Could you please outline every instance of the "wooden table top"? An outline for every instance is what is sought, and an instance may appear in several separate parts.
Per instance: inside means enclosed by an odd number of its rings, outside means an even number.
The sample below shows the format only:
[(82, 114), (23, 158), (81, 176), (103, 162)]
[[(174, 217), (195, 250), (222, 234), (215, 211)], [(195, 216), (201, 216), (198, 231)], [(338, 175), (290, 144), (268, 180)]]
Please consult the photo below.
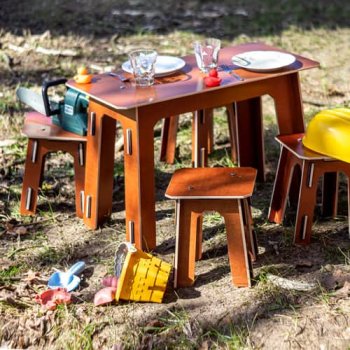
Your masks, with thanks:
[[(221, 49), (219, 55), (219, 60), (218, 65), (227, 65), (245, 79), (241, 82), (227, 72), (222, 71), (218, 73), (222, 80), (221, 85), (217, 87), (205, 87), (203, 80), (204, 74), (197, 67), (194, 55), (190, 55), (183, 58), (186, 63), (185, 67), (179, 71), (171, 75), (160, 78), (156, 78), (156, 83), (150, 87), (136, 87), (133, 81), (123, 83), (116, 77), (106, 74), (100, 74), (94, 75), (90, 84), (78, 84), (72, 79), (67, 82), (67, 86), (75, 89), (86, 94), (95, 100), (99, 101), (115, 110), (126, 110), (149, 105), (159, 102), (195, 95), (212, 90), (224, 89), (231, 86), (250, 83), (256, 81), (293, 73), (302, 70), (318, 67), (320, 63), (293, 53), (297, 60), (291, 65), (272, 72), (254, 72), (240, 68), (232, 63), (232, 56), (248, 51), (263, 50), (270, 50), (286, 52), (277, 48), (261, 43), (249, 43)], [(119, 88), (125, 84), (125, 88)]]

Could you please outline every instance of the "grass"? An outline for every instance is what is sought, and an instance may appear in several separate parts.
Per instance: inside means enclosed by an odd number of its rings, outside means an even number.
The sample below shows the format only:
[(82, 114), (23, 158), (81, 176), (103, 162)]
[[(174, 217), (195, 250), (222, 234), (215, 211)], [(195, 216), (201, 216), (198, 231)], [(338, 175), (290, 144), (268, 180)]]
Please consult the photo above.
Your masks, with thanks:
[(220, 349), (237, 350), (247, 348), (247, 339), (249, 335), (249, 330), (247, 327), (231, 326), (225, 331), (221, 331), (217, 329), (210, 331), (204, 335), (204, 338), (208, 337), (210, 340), (211, 348), (216, 349)]
[[(266, 342), (274, 338), (278, 347), (286, 339), (307, 341), (311, 330), (305, 329), (304, 334), (295, 336), (299, 321), (312, 320), (319, 332), (329, 329), (337, 332), (336, 327), (320, 325), (323, 314), (307, 314), (307, 308), (333, 304), (333, 294), (322, 286), (312, 296), (283, 290), (272, 285), (266, 276), (270, 273), (286, 277), (293, 275), (303, 276), (304, 272), (295, 272), (296, 258), (309, 258), (315, 265), (304, 274), (325, 273), (317, 261), (347, 267), (350, 260), (349, 249), (329, 230), (324, 241), (315, 238), (310, 249), (294, 248), (291, 243), (293, 228), (286, 220), (286, 228), (266, 223), (266, 215), (279, 149), (272, 137), (278, 133), (272, 98), (264, 97), (264, 123), (266, 155), (269, 170), (267, 184), (257, 184), (253, 199), (255, 227), (262, 252), (254, 266), (255, 284), (251, 291), (231, 288), (229, 271), (219, 274), (224, 264), (221, 255), (225, 247), (225, 235), (221, 215), (211, 213), (204, 218), (204, 248), (207, 253), (198, 265), (201, 284), (174, 293), (170, 287), (163, 304), (158, 305), (121, 302), (104, 308), (93, 308), (92, 301), (94, 292), (100, 288), (100, 279), (113, 272), (113, 249), (125, 236), (123, 209), (113, 214), (112, 219), (95, 233), (83, 228), (80, 222), (66, 215), (65, 203), (74, 206), (74, 192), (64, 193), (61, 188), (72, 183), (72, 168), (64, 154), (53, 155), (48, 161), (51, 167), (45, 174), (37, 218), (53, 218), (40, 225), (35, 219), (21, 217), (18, 212), (21, 178), (25, 153), (25, 139), (18, 137), (24, 109), (15, 99), (15, 88), (20, 85), (39, 89), (43, 79), (74, 75), (76, 68), (82, 64), (119, 68), (130, 49), (145, 43), (156, 46), (162, 54), (183, 55), (192, 53), (192, 40), (210, 35), (222, 37), (224, 46), (256, 40), (263, 41), (321, 61), (321, 68), (301, 73), (300, 78), (303, 93), (306, 124), (319, 109), (350, 104), (348, 81), (349, 60), (344, 49), (348, 45), (349, 31), (347, 24), (349, 5), (336, 1), (333, 5), (323, 1), (315, 3), (291, 0), (283, 3), (247, 1), (233, 5), (227, 0), (217, 3), (207, 1), (183, 3), (151, 1), (136, 5), (131, 2), (105, 1), (97, 6), (90, 0), (83, 5), (63, 0), (54, 7), (47, 1), (33, 1), (20, 7), (16, 1), (5, 0), (4, 7), (9, 16), (2, 17), (1, 48), (15, 63), (9, 71), (5, 61), (0, 61), (0, 118), (1, 138), (16, 138), (17, 142), (11, 147), (0, 148), (0, 158), (9, 162), (14, 159), (19, 162), (11, 166), (11, 174), (1, 178), (0, 193), (0, 253), (15, 264), (0, 271), (0, 284), (16, 288), (22, 276), (31, 268), (46, 277), (53, 267), (65, 266), (76, 259), (86, 260), (90, 269), (84, 277), (86, 284), (77, 294), (73, 305), (59, 306), (53, 317), (39, 310), (37, 305), (24, 308), (2, 303), (0, 310), (1, 318), (5, 321), (9, 315), (24, 326), (13, 327), (10, 339), (5, 337), (7, 324), (1, 323), (3, 341), (12, 341), (12, 347), (21, 348), (19, 341), (25, 332), (34, 342), (41, 339), (54, 348), (79, 349), (113, 348), (116, 344), (130, 350), (153, 344), (153, 349), (199, 349), (207, 344), (209, 349), (248, 349), (258, 339), (259, 325), (266, 322)], [(165, 191), (164, 178), (176, 169), (191, 165), (191, 114), (181, 117), (178, 135), (178, 154), (175, 166), (156, 163), (156, 177), (161, 180), (159, 191)], [(227, 146), (228, 134), (224, 108), (215, 110), (215, 137), (219, 142), (209, 160), (211, 166), (234, 166)], [(168, 261), (173, 259), (174, 235), (167, 219), (173, 219), (173, 206), (169, 206), (160, 193), (159, 210), (159, 255)], [(33, 50), (20, 54), (8, 48), (10, 43), (20, 47), (26, 43), (34, 48), (38, 46), (76, 50), (79, 56), (73, 57), (40, 55)], [(28, 236), (21, 238), (8, 236), (5, 226), (12, 217), (28, 227)], [(27, 317), (36, 321), (43, 319), (49, 323), (44, 334), (36, 335), (26, 326), (23, 309)], [(275, 322), (276, 314), (291, 320), (291, 327), (286, 333), (281, 322)], [(145, 15), (136, 16), (112, 13), (135, 10), (135, 6), (141, 6)], [(123, 176), (123, 165), (119, 160), (115, 165), (116, 176)], [(340, 232), (347, 228), (344, 218), (337, 223)], [(323, 233), (322, 223), (317, 222), (314, 229)], [(27, 296), (17, 295), (18, 303), (25, 302)], [(227, 311), (231, 316), (228, 321), (221, 322)], [(159, 147), (159, 133), (156, 133), (156, 153)], [(213, 15), (220, 9), (224, 10), (218, 18)], [(277, 242), (277, 251), (270, 242)], [(79, 16), (74, 10), (79, 5)], [(157, 321), (150, 325), (149, 320)]]

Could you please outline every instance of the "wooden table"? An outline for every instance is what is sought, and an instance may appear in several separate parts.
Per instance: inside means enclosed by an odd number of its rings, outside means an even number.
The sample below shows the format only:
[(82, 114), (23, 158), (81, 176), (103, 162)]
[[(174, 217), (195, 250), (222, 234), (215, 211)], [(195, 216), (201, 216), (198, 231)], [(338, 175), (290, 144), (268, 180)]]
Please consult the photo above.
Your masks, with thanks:
[[(222, 83), (219, 87), (206, 88), (203, 83), (203, 74), (197, 68), (194, 55), (183, 57), (187, 65), (178, 73), (168, 77), (158, 78), (155, 85), (145, 88), (136, 87), (133, 82), (122, 83), (118, 78), (104, 74), (94, 76), (91, 84), (78, 84), (71, 80), (66, 85), (87, 94), (90, 100), (89, 104), (86, 167), (84, 222), (91, 228), (96, 228), (100, 222), (110, 215), (113, 189), (113, 173), (115, 130), (116, 120), (122, 124), (125, 143), (125, 198), (127, 239), (134, 235), (136, 247), (150, 250), (156, 246), (155, 186), (154, 171), (154, 138), (153, 129), (158, 120), (175, 115), (193, 111), (198, 111), (236, 103), (237, 127), (239, 138), (239, 157), (241, 166), (251, 166), (257, 168), (261, 179), (264, 173), (264, 156), (261, 147), (263, 135), (261, 103), (261, 96), (268, 94), (274, 99), (279, 130), (280, 134), (304, 132), (304, 122), (299, 77), (299, 71), (319, 66), (318, 62), (296, 55), (296, 61), (290, 66), (274, 72), (260, 73), (238, 69), (234, 71), (243, 77), (245, 81), (239, 81), (227, 72), (221, 72)], [(250, 43), (222, 49), (220, 52), (219, 65), (227, 65), (238, 68), (232, 64), (231, 57), (242, 52), (254, 50), (282, 50), (260, 43)], [(199, 126), (202, 122), (203, 113), (197, 113)]]

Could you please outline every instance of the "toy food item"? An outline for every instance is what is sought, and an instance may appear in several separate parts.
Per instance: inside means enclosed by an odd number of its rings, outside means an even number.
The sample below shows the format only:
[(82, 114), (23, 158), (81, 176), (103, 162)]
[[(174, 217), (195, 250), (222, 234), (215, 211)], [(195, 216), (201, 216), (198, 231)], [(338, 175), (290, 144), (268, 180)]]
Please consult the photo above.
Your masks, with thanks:
[(66, 289), (62, 288), (56, 288), (58, 289), (53, 289), (47, 290), (38, 295), (35, 296), (35, 301), (40, 304), (44, 306), (46, 309), (51, 310), (55, 310), (58, 304), (67, 304), (71, 303), (71, 294), (66, 291)]
[(210, 76), (208, 77), (216, 77), (216, 78), (218, 77), (218, 73), (217, 69), (214, 68), (210, 70), (208, 75)]
[(221, 82), (221, 79), (217, 77), (209, 76), (204, 78), (204, 82), (206, 87), (212, 87), (219, 86)]
[(78, 73), (78, 75), (88, 75), (89, 73), (88, 69), (86, 68), (88, 67), (82, 66), (80, 67), (79, 67), (77, 71)]
[(102, 281), (102, 285), (106, 287), (112, 287), (117, 288), (118, 282), (118, 278), (115, 276), (105, 276)]
[(97, 292), (94, 297), (94, 304), (95, 306), (104, 305), (113, 302), (115, 299), (116, 288), (114, 287), (105, 287)]
[(86, 84), (91, 82), (92, 75), (90, 74), (87, 68), (88, 67), (81, 66), (83, 67), (79, 67), (77, 71), (78, 74), (74, 76), (74, 80), (79, 84)]

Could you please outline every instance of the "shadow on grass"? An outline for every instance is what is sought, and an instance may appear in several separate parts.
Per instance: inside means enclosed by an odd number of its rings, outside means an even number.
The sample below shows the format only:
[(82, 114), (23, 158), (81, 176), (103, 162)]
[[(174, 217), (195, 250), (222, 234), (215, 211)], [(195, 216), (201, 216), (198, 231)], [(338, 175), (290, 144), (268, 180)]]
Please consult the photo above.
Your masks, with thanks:
[(316, 2), (291, 0), (282, 3), (271, 0), (262, 1), (252, 0), (233, 6), (231, 1), (225, 0), (219, 2), (194, 0), (190, 2), (169, 0), (165, 1), (152, 0), (145, 2), (134, 1), (110, 0), (100, 2), (96, 7), (96, 2), (89, 0), (82, 3), (77, 0), (70, 1), (66, 0), (56, 2), (35, 0), (29, 2), (6, 0), (1, 2), (0, 21), (3, 29), (19, 34), (24, 30), (29, 30), (34, 34), (49, 30), (54, 34), (67, 34), (71, 33), (88, 36), (117, 36), (144, 33), (159, 33), (163, 34), (175, 31), (185, 31), (231, 39), (241, 34), (250, 35), (274, 35), (291, 26), (297, 26), (304, 30), (321, 27), (330, 29), (349, 26), (350, 3), (337, 0), (332, 1), (322, 0)]

